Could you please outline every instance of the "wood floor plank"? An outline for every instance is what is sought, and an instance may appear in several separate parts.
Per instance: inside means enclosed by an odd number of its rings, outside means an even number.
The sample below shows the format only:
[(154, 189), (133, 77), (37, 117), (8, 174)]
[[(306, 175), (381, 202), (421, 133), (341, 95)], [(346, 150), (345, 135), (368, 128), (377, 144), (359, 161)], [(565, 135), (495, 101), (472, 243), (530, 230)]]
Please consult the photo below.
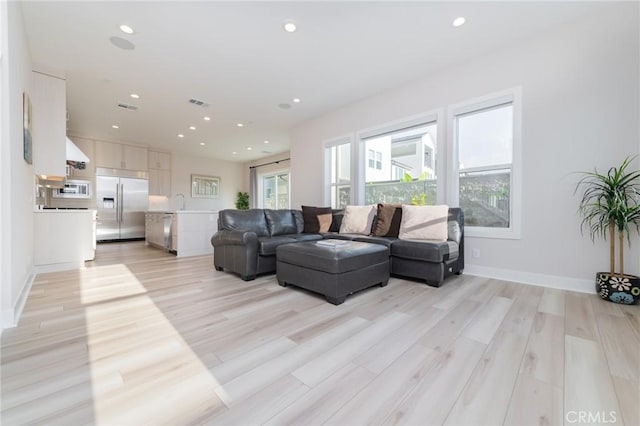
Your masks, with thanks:
[(475, 317), (473, 322), (463, 330), (462, 336), (487, 344), (491, 341), (511, 307), (514, 300), (495, 296), (490, 299), (488, 303), (483, 306)]
[(521, 369), (521, 374), (532, 377), (538, 381), (550, 384), (557, 388), (563, 389), (564, 383), (564, 341), (565, 337), (564, 326), (564, 318), (560, 316), (541, 312), (536, 313), (532, 331), (527, 346)]
[(635, 383), (640, 383), (640, 340), (636, 339), (631, 327), (625, 319), (616, 315), (600, 314), (596, 316), (602, 343), (610, 371), (612, 376), (629, 380)]
[(566, 330), (566, 334), (598, 342), (599, 338), (594, 311), (590, 299), (597, 296), (578, 293), (566, 293), (566, 310), (565, 315), (566, 321), (565, 326)]
[(436, 350), (446, 348), (451, 345), (456, 338), (462, 331), (472, 320), (482, 306), (480, 303), (467, 300), (463, 300), (454, 308), (431, 328), (418, 342), (418, 343)]
[[(575, 412), (608, 413), (612, 412), (621, 413), (603, 350), (599, 342), (571, 335), (565, 335), (565, 354), (564, 415)], [(622, 424), (622, 419), (620, 415), (616, 422), (610, 424)]]
[(526, 345), (527, 339), (515, 333), (509, 332), (500, 332), (494, 339), (482, 359), (476, 366), (472, 375), (446, 420), (444, 424), (455, 425), (464, 424), (491, 425), (503, 423)]
[(550, 288), (545, 288), (543, 292), (541, 300), (538, 308), (540, 312), (561, 316), (565, 316), (565, 295), (566, 293), (562, 290)]
[(620, 377), (612, 377), (615, 391), (621, 411), (621, 413), (616, 413), (617, 416), (621, 416), (625, 425), (640, 425), (640, 404), (637, 403), (640, 401), (640, 385), (636, 382), (619, 378)]
[(562, 389), (546, 382), (540, 381), (529, 375), (521, 374), (518, 378), (509, 407), (504, 424), (509, 425), (562, 425), (565, 421), (563, 414), (563, 393)]

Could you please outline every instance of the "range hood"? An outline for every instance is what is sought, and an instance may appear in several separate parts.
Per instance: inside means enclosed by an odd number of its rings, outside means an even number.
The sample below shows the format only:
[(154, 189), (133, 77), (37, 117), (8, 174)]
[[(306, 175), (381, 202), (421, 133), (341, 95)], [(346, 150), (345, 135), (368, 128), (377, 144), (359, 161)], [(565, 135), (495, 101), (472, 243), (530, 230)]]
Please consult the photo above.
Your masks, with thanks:
[(66, 159), (69, 163), (69, 161), (82, 163), (86, 163), (90, 162), (89, 157), (84, 154), (67, 136), (66, 138)]

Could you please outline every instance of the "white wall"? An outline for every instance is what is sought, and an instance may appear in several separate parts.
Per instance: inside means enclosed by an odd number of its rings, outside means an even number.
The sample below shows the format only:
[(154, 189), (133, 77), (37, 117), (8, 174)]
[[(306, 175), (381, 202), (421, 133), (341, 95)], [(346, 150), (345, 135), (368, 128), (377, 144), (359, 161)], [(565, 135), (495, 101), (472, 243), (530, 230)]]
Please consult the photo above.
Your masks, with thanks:
[[(577, 210), (579, 198), (572, 193), (578, 177), (571, 172), (592, 170), (594, 166), (602, 171), (620, 163), (625, 156), (639, 154), (639, 40), (637, 3), (617, 3), (608, 7), (607, 11), (548, 31), (532, 39), (515, 41), (513, 46), (473, 60), (378, 95), (303, 124), (292, 130), (291, 139), (293, 198), (292, 205), (322, 205), (324, 189), (322, 141), (513, 87), (522, 86), (523, 194), (522, 238), (515, 240), (466, 238), (466, 271), (507, 279), (592, 292), (595, 272), (608, 269), (607, 243), (601, 241), (595, 244), (581, 235)], [(636, 233), (626, 257), (626, 272), (640, 274), (640, 240)], [(473, 259), (470, 255), (473, 248), (480, 249), (481, 258)]]
[(0, 272), (2, 328), (12, 325), (19, 314), (33, 279), (33, 253), (34, 237), (33, 233), (34, 179), (34, 168), (23, 160), (23, 136), (22, 97), (23, 91), (29, 93), (32, 64), (23, 22), (22, 10), (19, 2), (1, 2), (2, 9), (0, 26), (2, 32), (2, 129), (0, 179), (4, 182), (2, 194), (2, 214), (0, 218), (1, 240), (2, 248), (0, 260), (1, 265)]
[[(172, 209), (178, 208), (178, 203), (175, 194), (182, 193), (185, 197), (185, 210), (219, 210), (229, 208), (234, 208), (237, 191), (244, 191), (244, 169), (241, 163), (237, 163), (192, 156), (174, 152), (172, 156), (171, 167), (171, 190), (172, 198), (168, 201)], [(220, 197), (216, 199), (196, 198), (191, 198), (191, 174), (195, 174), (220, 177)]]

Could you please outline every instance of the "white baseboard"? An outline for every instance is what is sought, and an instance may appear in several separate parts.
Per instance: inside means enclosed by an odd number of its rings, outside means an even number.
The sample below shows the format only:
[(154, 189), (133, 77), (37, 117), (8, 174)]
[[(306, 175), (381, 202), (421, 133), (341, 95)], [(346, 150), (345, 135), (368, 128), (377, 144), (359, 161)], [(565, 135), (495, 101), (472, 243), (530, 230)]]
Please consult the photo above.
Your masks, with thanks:
[(52, 272), (56, 272), (69, 270), (80, 269), (84, 268), (84, 261), (80, 261), (76, 262), (72, 262), (58, 263), (42, 265), (37, 265), (34, 267), (36, 275), (37, 274)]
[(14, 327), (16, 326), (22, 313), (35, 279), (36, 274), (33, 271), (27, 278), (24, 284), (22, 291), (11, 310), (6, 310), (1, 312), (1, 330)]
[(465, 265), (464, 273), (477, 276), (521, 283), (557, 289), (573, 291), (585, 293), (595, 294), (595, 276), (593, 280), (572, 278), (512, 270), (472, 265)]

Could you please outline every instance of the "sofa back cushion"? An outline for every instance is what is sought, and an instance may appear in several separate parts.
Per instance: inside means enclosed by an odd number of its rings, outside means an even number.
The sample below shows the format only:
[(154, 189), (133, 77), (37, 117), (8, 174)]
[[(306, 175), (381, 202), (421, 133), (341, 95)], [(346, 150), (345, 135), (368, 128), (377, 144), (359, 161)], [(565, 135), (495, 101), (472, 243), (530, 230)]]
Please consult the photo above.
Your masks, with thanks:
[(221, 230), (225, 230), (252, 231), (256, 233), (258, 237), (263, 236), (269, 236), (269, 231), (266, 220), (264, 210), (260, 209), (242, 210), (226, 209), (219, 212), (219, 226)]
[(370, 235), (374, 218), (377, 210), (375, 205), (367, 205), (363, 206), (353, 205), (349, 205), (346, 207), (339, 233), (348, 233), (366, 235)]
[(275, 236), (289, 234), (297, 234), (298, 230), (294, 215), (291, 210), (277, 210), (265, 209), (265, 215), (270, 235)]
[(399, 234), (402, 216), (402, 204), (377, 204), (377, 218), (374, 222), (372, 233), (373, 236), (398, 238)]
[(328, 232), (331, 225), (331, 217), (332, 211), (330, 207), (302, 206), (302, 213), (304, 221), (304, 232), (309, 233)]
[(448, 226), (449, 208), (447, 205), (427, 206), (422, 206), (402, 205), (402, 220), (399, 234), (399, 238), (405, 240), (431, 240), (443, 242), (448, 240)]

